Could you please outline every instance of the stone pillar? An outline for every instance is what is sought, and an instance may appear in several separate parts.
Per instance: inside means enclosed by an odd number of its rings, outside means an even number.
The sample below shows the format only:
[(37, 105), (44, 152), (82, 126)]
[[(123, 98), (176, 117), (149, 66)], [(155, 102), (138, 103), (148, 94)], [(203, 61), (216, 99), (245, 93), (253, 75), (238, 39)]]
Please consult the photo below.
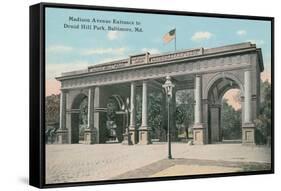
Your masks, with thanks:
[(68, 143), (68, 131), (66, 127), (66, 93), (65, 91), (61, 91), (60, 98), (60, 120), (59, 129), (57, 131), (57, 143), (60, 144), (64, 144)]
[(148, 126), (148, 121), (147, 121), (148, 116), (147, 107), (148, 103), (147, 102), (147, 81), (143, 81), (142, 96), (142, 123), (140, 128), (139, 129), (139, 144), (151, 144), (150, 129)]
[(88, 123), (87, 127), (84, 132), (84, 138), (85, 144), (91, 144), (95, 143), (96, 136), (95, 132), (95, 128), (93, 123), (94, 105), (94, 90), (91, 86), (88, 91)]
[(245, 144), (255, 144), (255, 125), (253, 122), (252, 115), (253, 117), (252, 110), (252, 88), (251, 75), (251, 71), (249, 70), (245, 70), (244, 73), (244, 122), (242, 126), (242, 143)]
[(195, 111), (194, 109), (195, 114), (194, 119), (195, 117), (195, 124), (201, 124), (202, 122), (202, 103), (201, 105), (202, 100), (201, 83), (201, 76), (197, 75), (196, 74), (195, 83)]
[[(93, 124), (94, 123), (96, 138), (96, 143), (100, 143), (99, 135), (100, 127), (100, 113), (98, 112), (94, 112), (94, 120)], [(100, 87), (96, 86), (98, 87), (95, 87), (94, 94), (94, 108), (99, 108), (100, 106)]]
[(195, 97), (195, 109), (194, 114), (195, 112), (195, 118), (193, 130), (193, 140), (194, 144), (206, 144), (207, 142), (207, 138), (206, 129), (203, 124), (202, 121), (202, 88), (201, 75), (196, 75), (195, 80), (195, 89), (194, 93)]
[(247, 70), (244, 73), (244, 90), (245, 88), (244, 97), (244, 106), (245, 112), (244, 117), (245, 117), (244, 119), (245, 123), (251, 123), (252, 121), (252, 117), (251, 100), (251, 71)]
[(131, 140), (133, 144), (136, 144), (136, 137), (137, 139), (136, 134), (137, 136), (136, 131), (136, 110), (135, 106), (136, 94), (136, 87), (135, 82), (133, 82), (131, 83), (131, 87), (130, 104), (130, 119), (129, 132), (131, 136), (130, 140)]

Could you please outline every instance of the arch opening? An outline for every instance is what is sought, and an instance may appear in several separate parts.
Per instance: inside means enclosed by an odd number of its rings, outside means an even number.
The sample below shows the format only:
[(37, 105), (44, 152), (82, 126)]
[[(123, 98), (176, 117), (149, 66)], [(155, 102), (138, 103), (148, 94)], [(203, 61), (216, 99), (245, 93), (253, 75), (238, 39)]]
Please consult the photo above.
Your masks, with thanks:
[(222, 98), (221, 111), (221, 130), (222, 142), (241, 142), (242, 136), (242, 119), (241, 98), (241, 91), (238, 89), (229, 89), (229, 90), (225, 92)]
[(208, 93), (208, 137), (209, 143), (213, 143), (224, 142), (224, 143), (231, 142), (241, 142), (242, 134), (242, 115), (241, 98), (243, 89), (240, 83), (234, 79), (226, 76), (222, 76), (216, 79), (210, 87)]
[(71, 115), (71, 143), (83, 143), (84, 141), (84, 131), (87, 127), (88, 121), (88, 97), (84, 94), (80, 93), (82, 94), (77, 95), (72, 104)]
[(127, 124), (125, 124), (127, 121), (126, 116), (128, 119), (128, 115), (127, 117), (125, 111), (125, 106), (123, 98), (119, 95), (115, 95), (110, 96), (107, 102), (106, 109), (106, 125), (104, 130), (103, 131), (105, 135), (105, 142), (108, 143), (118, 143), (123, 141), (123, 135), (125, 128)]

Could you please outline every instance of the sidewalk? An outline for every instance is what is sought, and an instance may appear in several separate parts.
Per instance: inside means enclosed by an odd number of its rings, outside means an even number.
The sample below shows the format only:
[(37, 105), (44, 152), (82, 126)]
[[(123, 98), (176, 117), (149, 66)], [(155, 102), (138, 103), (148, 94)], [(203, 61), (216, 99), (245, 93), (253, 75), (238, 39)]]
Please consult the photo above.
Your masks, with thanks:
[(85, 145), (80, 144), (64, 145), (46, 145), (46, 183), (56, 183), (67, 182), (88, 181), (105, 180), (125, 178), (140, 177), (162, 176), (169, 175), (204, 173), (210, 169), (215, 173), (219, 172), (242, 171), (246, 169), (247, 165), (251, 168), (269, 168), (271, 159), (270, 147), (260, 147), (256, 146), (252, 147), (239, 144), (194, 145), (189, 145), (182, 143), (172, 143), (172, 153), (174, 160), (170, 161), (166, 161), (167, 155), (167, 143), (159, 143), (150, 145), (134, 145), (130, 146), (118, 144), (107, 144)]

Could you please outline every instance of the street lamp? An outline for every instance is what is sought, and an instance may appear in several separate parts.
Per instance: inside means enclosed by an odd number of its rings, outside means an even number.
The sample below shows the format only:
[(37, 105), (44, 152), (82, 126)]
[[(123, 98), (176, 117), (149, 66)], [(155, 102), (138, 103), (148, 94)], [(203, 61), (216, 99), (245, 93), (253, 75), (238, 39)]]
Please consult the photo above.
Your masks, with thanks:
[(165, 91), (168, 101), (168, 136), (167, 134), (168, 142), (168, 159), (172, 159), (171, 150), (171, 143), (170, 126), (170, 101), (172, 97), (173, 89), (176, 86), (171, 82), (171, 78), (172, 77), (168, 76), (166, 77), (166, 81), (164, 85), (161, 86), (165, 89)]

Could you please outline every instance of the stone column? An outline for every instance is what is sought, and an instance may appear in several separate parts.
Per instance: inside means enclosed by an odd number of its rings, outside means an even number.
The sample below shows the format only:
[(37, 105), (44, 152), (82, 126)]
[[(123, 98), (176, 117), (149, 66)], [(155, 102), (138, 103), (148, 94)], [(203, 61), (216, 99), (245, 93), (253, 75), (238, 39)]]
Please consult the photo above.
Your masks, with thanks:
[(245, 88), (244, 97), (244, 104), (245, 114), (244, 119), (245, 123), (252, 123), (252, 117), (251, 100), (251, 71), (247, 70), (244, 73), (244, 90)]
[[(99, 126), (100, 122), (100, 113), (98, 112), (94, 112), (94, 122), (93, 122), (94, 124), (96, 136), (96, 143), (100, 143), (99, 135), (100, 125)], [(96, 86), (98, 87), (95, 87), (94, 94), (94, 108), (99, 108), (100, 106), (100, 87)]]
[(201, 124), (202, 122), (202, 106), (201, 102), (202, 100), (201, 83), (201, 76), (197, 75), (196, 74), (195, 83), (195, 92), (194, 90), (195, 96), (194, 95), (195, 99), (195, 111), (194, 109), (195, 114), (194, 118), (195, 120), (195, 124)]
[(95, 130), (93, 122), (94, 106), (94, 90), (91, 86), (88, 90), (88, 123), (87, 127), (84, 132), (84, 138), (85, 144), (91, 144), (95, 143), (96, 133), (95, 135)]
[(133, 144), (136, 144), (136, 110), (135, 106), (136, 94), (136, 87), (135, 82), (133, 82), (131, 83), (131, 87), (130, 104), (130, 119), (129, 132), (131, 136), (131, 140)]
[(194, 144), (206, 144), (207, 142), (206, 129), (203, 125), (202, 120), (202, 88), (201, 75), (196, 75), (195, 78), (195, 89), (194, 93), (195, 99), (195, 108), (194, 112), (195, 114), (195, 118), (193, 130), (193, 140)]
[(248, 69), (244, 71), (244, 122), (242, 126), (242, 143), (245, 144), (255, 144), (255, 126), (253, 122), (252, 115), (252, 84), (251, 79), (252, 81), (251, 75), (251, 71)]
[(143, 81), (142, 96), (142, 123), (140, 128), (139, 129), (139, 144), (151, 144), (150, 129), (148, 126), (148, 122), (147, 120), (148, 116), (147, 107), (147, 81)]
[(59, 129), (57, 131), (57, 143), (60, 144), (64, 144), (68, 143), (68, 131), (66, 127), (66, 93), (65, 91), (61, 91), (60, 98), (60, 120)]
[(145, 81), (143, 81), (142, 97), (142, 123), (141, 127), (145, 127), (149, 126), (147, 124), (147, 115), (148, 117), (147, 110), (147, 82)]

